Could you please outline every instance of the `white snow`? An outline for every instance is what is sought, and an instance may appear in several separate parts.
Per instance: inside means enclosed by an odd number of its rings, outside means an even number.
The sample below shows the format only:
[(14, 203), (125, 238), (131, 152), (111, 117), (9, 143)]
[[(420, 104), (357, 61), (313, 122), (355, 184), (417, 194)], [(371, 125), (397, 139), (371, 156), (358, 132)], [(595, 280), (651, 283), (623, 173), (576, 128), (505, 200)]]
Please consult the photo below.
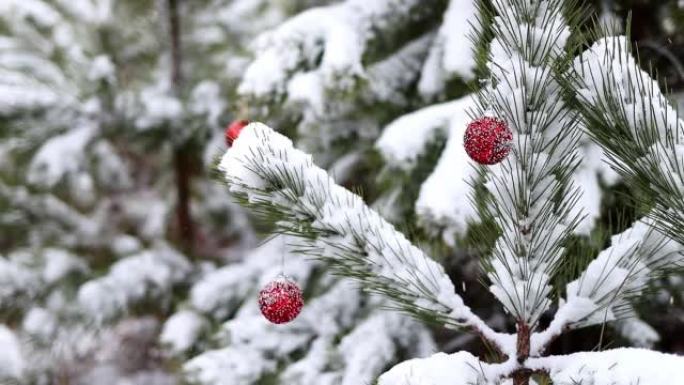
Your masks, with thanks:
[(255, 350), (247, 348), (236, 349), (232, 347), (228, 347), (220, 350), (210, 350), (188, 361), (184, 366), (184, 370), (190, 380), (194, 383), (205, 385), (250, 385), (254, 383), (264, 374), (273, 371), (276, 367), (276, 363)]
[(526, 362), (527, 366), (533, 369), (540, 369), (549, 371), (554, 385), (573, 385), (577, 384), (588, 385), (678, 385), (684, 384), (684, 357), (670, 354), (666, 354), (650, 350), (630, 348), (621, 348), (599, 352), (584, 352), (561, 356), (554, 356), (530, 359)]
[(206, 115), (207, 124), (211, 127), (215, 127), (219, 125), (219, 118), (226, 108), (226, 102), (221, 95), (221, 92), (219, 84), (213, 81), (206, 80), (197, 84), (192, 91), (189, 106), (190, 111), (194, 114)]
[(457, 76), (466, 81), (474, 78), (475, 59), (473, 41), (470, 37), (474, 36), (471, 30), (472, 25), (477, 26), (477, 3), (473, 0), (451, 0), (443, 18), (442, 22), (424, 65), (418, 88), (421, 94), (425, 96), (432, 96), (443, 91), (448, 81)]
[(99, 55), (94, 58), (91, 64), (90, 69), (88, 73), (88, 79), (92, 81), (98, 81), (102, 80), (112, 84), (114, 83), (116, 74), (114, 65), (109, 56), (103, 55)]
[(172, 352), (177, 354), (185, 352), (193, 346), (198, 338), (203, 329), (207, 326), (206, 322), (201, 316), (194, 312), (189, 310), (182, 310), (169, 317), (164, 324), (160, 336), (160, 342), (169, 346)]
[(446, 145), (438, 162), (433, 171), (421, 186), (415, 209), (420, 221), (425, 227), (443, 229), (443, 238), (447, 244), (453, 244), (455, 239), (454, 235), (464, 235), (469, 225), (480, 218), (473, 201), (474, 197), (473, 185), (479, 172), (477, 166), (466, 153), (463, 144), (465, 132), (469, 120), (468, 113), (475, 105), (475, 99), (470, 95), (456, 101), (452, 102), (454, 107), (450, 117), (448, 138)]
[(87, 282), (80, 287), (78, 293), (78, 303), (95, 321), (103, 321), (116, 316), (128, 309), (130, 305), (147, 298), (163, 299), (170, 294), (172, 286), (183, 281), (190, 272), (191, 266), (184, 256), (167, 246), (162, 246), (157, 248), (143, 251), (137, 254), (120, 260), (112, 265), (107, 275)]
[(579, 167), (571, 176), (572, 182), (580, 191), (579, 201), (574, 205), (569, 216), (583, 216), (574, 233), (584, 235), (589, 235), (595, 224), (596, 219), (600, 216), (601, 200), (602, 196), (601, 188), (599, 184), (599, 175), (608, 186), (616, 183), (619, 179), (617, 173), (609, 167), (606, 156), (601, 147), (586, 138), (578, 149), (578, 153), (582, 160)]
[(61, 6), (66, 8), (70, 12), (80, 18), (94, 24), (104, 24), (111, 20), (113, 12), (114, 0), (58, 0)]
[(368, 66), (366, 80), (370, 95), (363, 95), (368, 104), (387, 102), (400, 106), (409, 104), (406, 94), (413, 89), (416, 81), (419, 77), (430, 42), (435, 38), (433, 34), (428, 33), (409, 42), (387, 58)]
[(137, 118), (135, 124), (139, 129), (144, 130), (152, 128), (161, 125), (165, 123), (179, 120), (184, 112), (183, 105), (179, 99), (174, 96), (162, 86), (155, 85), (144, 89), (140, 92), (140, 101), (142, 104), (143, 110)]
[(29, 170), (28, 178), (31, 183), (50, 187), (55, 185), (66, 173), (74, 173), (80, 170), (84, 162), (84, 151), (86, 147), (99, 132), (98, 128), (91, 124), (86, 123), (68, 131), (61, 135), (57, 135), (52, 137), (41, 146), (32, 159)]
[(381, 136), (376, 142), (375, 146), (391, 166), (405, 169), (409, 169), (413, 167), (419, 156), (423, 155), (429, 144), (440, 136), (447, 137), (449, 121), (454, 114), (458, 112), (459, 106), (463, 104), (456, 101), (433, 105), (400, 117), (392, 122), (384, 128)]
[(19, 342), (15, 335), (6, 325), (0, 324), (0, 346), (3, 346), (0, 350), (0, 380), (17, 379), (21, 377), (25, 369), (25, 363), (23, 359)]
[(615, 327), (622, 337), (626, 338), (632, 345), (632, 346), (646, 348), (652, 348), (656, 342), (660, 341), (660, 337), (657, 331), (643, 320), (639, 319), (635, 315), (627, 319), (619, 320), (615, 323)]
[(235, 311), (245, 298), (251, 294), (255, 296), (258, 289), (259, 280), (270, 280), (279, 273), (281, 268), (281, 259), (288, 261), (285, 272), (299, 282), (306, 282), (314, 265), (298, 258), (286, 251), (286, 245), (290, 240), (285, 236), (276, 236), (250, 252), (245, 257), (245, 263), (227, 265), (209, 273), (200, 280), (191, 288), (190, 301), (194, 308), (217, 319), (223, 319)]
[(22, 322), (22, 329), (27, 333), (43, 340), (48, 340), (53, 334), (57, 330), (58, 322), (55, 316), (49, 311), (43, 308), (37, 307), (32, 307), (26, 314)]
[(611, 308), (618, 307), (627, 296), (632, 296), (641, 292), (657, 271), (666, 266), (676, 266), (684, 261), (682, 254), (682, 246), (659, 233), (652, 228), (653, 224), (647, 219), (642, 219), (623, 232), (615, 235), (611, 238), (611, 246), (603, 250), (587, 267), (578, 278), (566, 286), (568, 302), (572, 302), (574, 297), (583, 297), (589, 299), (596, 304), (596, 310), (606, 307), (607, 311), (596, 314), (582, 322), (588, 324), (604, 322), (604, 320), (611, 320), (621, 314), (614, 314)]
[(43, 280), (49, 284), (55, 283), (73, 272), (84, 272), (88, 270), (86, 263), (83, 259), (66, 251), (67, 250), (52, 248), (43, 249), (43, 259), (45, 260), (45, 264), (42, 275)]
[(39, 276), (30, 269), (26, 267), (0, 256), (0, 307), (4, 308), (8, 307), (11, 308), (24, 297), (33, 297), (42, 286)]
[[(252, 123), (244, 128), (240, 136), (222, 158), (218, 168), (224, 172), (232, 194), (241, 195), (254, 202), (269, 202), (294, 220), (299, 219), (310, 221), (312, 227), (327, 234), (314, 239), (302, 239), (298, 241), (300, 247), (315, 250), (333, 261), (350, 253), (355, 257), (366, 258), (366, 264), (376, 275), (394, 283), (393, 288), (400, 291), (402, 297), (418, 306), (440, 312), (451, 317), (453, 322), (464, 323), (474, 327), (490, 337), (503, 349), (509, 349), (508, 336), (493, 332), (463, 304), (461, 297), (456, 294), (453, 284), (440, 265), (429, 258), (376, 213), (368, 208), (359, 197), (339, 186), (321, 169), (314, 165), (311, 156), (293, 148), (291, 141), (261, 123)], [(300, 225), (292, 223), (287, 218), (277, 224), (287, 231)]]
[[(394, 340), (404, 337), (408, 343), (402, 344), (404, 348), (420, 347), (420, 342), (426, 341), (431, 350), (435, 348), (429, 335), (421, 328), (417, 328), (415, 322), (396, 312), (388, 312), (384, 311), (371, 316), (361, 323), (349, 334), (340, 341), (340, 351), (346, 364), (345, 373), (339, 385), (356, 385), (362, 383), (371, 383), (385, 367), (393, 361), (397, 354), (397, 344)], [(418, 341), (412, 341), (408, 338), (409, 334), (417, 337)]]
[[(492, 75), (479, 96), (485, 105), (476, 113), (480, 116), (496, 116), (507, 123), (513, 134), (511, 154), (500, 163), (487, 167), (485, 186), (491, 194), (488, 210), (493, 216), (501, 233), (492, 252), (492, 270), (488, 275), (492, 283), (490, 290), (514, 317), (535, 324), (538, 318), (551, 304), (549, 299), (551, 271), (559, 262), (563, 254), (563, 244), (569, 232), (567, 226), (571, 221), (568, 211), (562, 209), (570, 200), (571, 194), (563, 194), (564, 201), (558, 202), (554, 192), (564, 187), (572, 191), (573, 185), (562, 186), (559, 174), (573, 169), (573, 154), (578, 146), (577, 135), (569, 135), (578, 130), (576, 113), (565, 106), (548, 61), (560, 56), (570, 32), (564, 21), (559, 2), (542, 2), (523, 11), (507, 0), (493, 2), (499, 16), (494, 18), (495, 37), (490, 46), (489, 69)], [(526, 21), (521, 23), (519, 12), (527, 12)], [(540, 101), (536, 103), (528, 97), (534, 94)]]
[(485, 384), (486, 379), (481, 372), (482, 368), (487, 365), (481, 362), (474, 356), (467, 352), (464, 351), (452, 354), (438, 353), (430, 357), (422, 359), (413, 359), (405, 361), (395, 366), (379, 378), (378, 385), (458, 385)]
[(9, 15), (19, 18), (26, 18), (30, 17), (43, 27), (50, 27), (56, 24), (61, 18), (58, 12), (52, 7), (43, 1), (35, 0), (5, 0), (0, 3), (0, 14)]
[(361, 64), (362, 42), (354, 28), (358, 22), (352, 21), (362, 15), (354, 15), (343, 5), (332, 6), (310, 9), (285, 22), (276, 29), (263, 34), (257, 40), (257, 56), (247, 69), (239, 89), (241, 93), (247, 93), (262, 97), (268, 94), (284, 92), (289, 75), (303, 63), (313, 65), (314, 57), (319, 53), (323, 54), (321, 68), (323, 76), (331, 81), (335, 78), (344, 78), (350, 75), (360, 75), (363, 71)]
[(127, 256), (141, 250), (142, 246), (141, 242), (137, 238), (127, 234), (123, 234), (114, 238), (111, 243), (111, 248), (113, 252), (119, 256)]
[(318, 64), (319, 74), (325, 89), (348, 90), (357, 83), (356, 79), (366, 76), (361, 60), (367, 44), (383, 29), (391, 26), (390, 20), (410, 17), (409, 12), (420, 3), (416, 0), (378, 0), (371, 2), (360, 0), (348, 0), (341, 3), (309, 9), (290, 19), (273, 30), (264, 33), (258, 37), (255, 49), (257, 58), (248, 66), (238, 92), (261, 98), (285, 93), (289, 79), (296, 73), (314, 70)]

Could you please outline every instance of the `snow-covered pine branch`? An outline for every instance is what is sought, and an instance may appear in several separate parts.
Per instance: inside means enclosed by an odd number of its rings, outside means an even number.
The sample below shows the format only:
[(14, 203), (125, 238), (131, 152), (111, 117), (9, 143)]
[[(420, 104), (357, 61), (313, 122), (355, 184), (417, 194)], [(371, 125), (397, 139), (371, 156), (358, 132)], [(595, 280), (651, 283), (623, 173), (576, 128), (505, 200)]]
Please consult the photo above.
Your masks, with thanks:
[(304, 11), (273, 30), (265, 32), (257, 39), (254, 49), (255, 59), (246, 70), (239, 92), (261, 116), (267, 115), (274, 123), (286, 117), (297, 122), (297, 146), (313, 153), (319, 163), (327, 167), (340, 151), (334, 144), (352, 140), (358, 149), (358, 139), (367, 145), (377, 137), (383, 124), (409, 108), (424, 105), (426, 100), (451, 92), (454, 83), (462, 85), (473, 78), (475, 64), (473, 44), (477, 39), (470, 40), (467, 35), (471, 24), (477, 24), (479, 10), (474, 0), (378, 0), (371, 3), (361, 0), (346, 0), (337, 3)]
[(96, 322), (104, 322), (120, 316), (134, 305), (143, 301), (159, 301), (162, 305), (170, 299), (173, 287), (187, 280), (192, 268), (187, 259), (181, 254), (167, 245), (159, 246), (122, 259), (112, 265), (107, 275), (88, 281), (79, 288), (78, 295), (79, 303), (86, 313)]
[(349, 0), (329, 6), (310, 9), (283, 24), (276, 29), (259, 36), (257, 43), (257, 57), (247, 70), (240, 88), (242, 93), (260, 97), (271, 97), (286, 94), (288, 80), (297, 72), (306, 72), (320, 68), (325, 88), (347, 90), (355, 84), (353, 79), (364, 77), (364, 56), (380, 54), (376, 50), (399, 35), (409, 25), (416, 25), (429, 20), (440, 14), (444, 7), (444, 1), (440, 0), (419, 1), (415, 0), (380, 0), (372, 3), (356, 0)]
[[(531, 358), (527, 360), (526, 365), (531, 370), (546, 373), (554, 385), (576, 385), (580, 384), (611, 385), (676, 385), (684, 382), (684, 372), (680, 369), (683, 361), (681, 356), (634, 348), (621, 348), (596, 352), (581, 352), (568, 355)], [(502, 372), (496, 364), (489, 364), (466, 352), (459, 352), (449, 355), (439, 353), (425, 359), (413, 359), (396, 366), (379, 378), (378, 385), (407, 385), (412, 384), (449, 385), (496, 385), (511, 384), (511, 381), (501, 381), (496, 374)], [(531, 379), (530, 384), (537, 384)]]
[[(247, 255), (244, 261), (217, 269), (198, 281), (191, 290), (190, 307), (180, 311), (170, 318), (165, 325), (161, 341), (173, 347), (176, 354), (188, 354), (192, 347), (202, 346), (202, 340), (199, 336), (207, 322), (223, 322), (213, 339), (219, 345), (190, 357), (183, 367), (188, 379), (207, 385), (258, 384), (260, 378), (272, 376), (289, 385), (349, 384), (370, 383), (389, 365), (394, 364), (399, 352), (415, 357), (423, 357), (435, 352), (435, 345), (427, 328), (402, 314), (383, 311), (379, 299), (361, 291), (350, 279), (316, 274), (323, 264), (287, 250), (287, 245), (294, 241), (289, 236), (277, 235)], [(309, 292), (316, 291), (317, 295), (310, 298), (296, 321), (286, 325), (275, 325), (268, 322), (261, 315), (254, 298), (261, 287), (282, 271), (281, 258), (286, 259), (285, 272)], [(298, 357), (301, 351), (306, 351), (303, 357)], [(286, 363), (290, 364), (280, 369)]]
[(567, 284), (566, 295), (548, 328), (543, 331), (532, 335), (531, 355), (539, 355), (552, 340), (567, 330), (616, 320), (620, 321), (636, 316), (630, 302), (631, 300), (642, 295), (648, 284), (663, 274), (667, 269), (671, 269), (684, 263), (684, 246), (653, 230), (653, 225), (649, 219), (642, 219), (623, 232), (615, 235), (611, 238), (611, 245), (600, 253), (575, 280)]
[(482, 335), (505, 353), (511, 354), (512, 336), (494, 332), (466, 307), (441, 266), (429, 258), (377, 214), (366, 206), (361, 198), (338, 186), (324, 171), (313, 164), (311, 156), (294, 149), (290, 140), (260, 123), (252, 123), (246, 127), (222, 159), (219, 168), (224, 173), (232, 194), (257, 213), (272, 220), (280, 231), (298, 236), (298, 241), (293, 245), (297, 250), (329, 262), (332, 269), (339, 274), (359, 279), (367, 289), (386, 295), (400, 308), (414, 315), (438, 321), (446, 325), (470, 327)]
[(681, 141), (684, 136), (684, 122), (662, 92), (657, 81), (641, 68), (632, 54), (631, 44), (625, 36), (608, 36), (600, 39), (575, 59), (572, 73), (568, 74), (570, 86), (578, 90), (577, 100), (583, 114), (587, 130), (609, 155), (609, 163), (621, 176), (635, 182), (645, 193), (645, 202), (654, 207), (648, 214), (654, 226), (671, 238), (683, 244), (684, 216), (684, 161)]
[[(23, 369), (17, 379), (20, 383), (77, 382), (105, 365), (101, 354), (108, 344), (98, 344), (99, 334), (114, 325), (95, 323), (91, 320), (125, 323), (120, 317), (144, 317), (146, 311), (162, 318), (182, 301), (185, 289), (208, 263), (187, 257), (165, 245), (175, 242), (173, 167), (169, 167), (170, 147), (190, 140), (194, 144), (187, 152), (196, 168), (203, 156), (207, 166), (226, 145), (221, 125), (229, 112), (227, 97), (247, 63), (244, 49), (245, 41), (287, 16), (282, 4), (263, 0), (179, 2), (182, 12), (182, 44), (188, 49), (185, 88), (175, 95), (169, 86), (170, 61), (165, 33), (167, 1), (53, 0), (0, 0), (0, 208), (0, 228), (3, 258), (0, 268), (2, 318), (20, 342)], [(222, 188), (207, 178), (194, 178), (191, 191), (192, 218), (200, 224), (197, 239), (203, 241), (196, 255), (232, 261), (255, 242), (243, 212), (215, 191)], [(4, 382), (6, 372), (18, 373), (10, 359), (14, 344), (2, 336), (8, 352), (0, 358), (0, 382)], [(65, 279), (55, 278), (70, 268), (63, 255), (73, 253), (75, 266), (87, 266)], [(87, 340), (89, 357), (97, 357), (97, 361), (81, 358)], [(16, 256), (26, 254), (29, 263), (18, 263)], [(135, 365), (148, 365), (145, 359)]]
[[(462, 138), (467, 122), (473, 118), (473, 96), (467, 96), (455, 101), (428, 106), (399, 117), (386, 125), (375, 145), (382, 155), (389, 170), (400, 170), (407, 173), (420, 168), (419, 160), (427, 157), (433, 149), (429, 144), (447, 138), (446, 145), (430, 176), (422, 183), (414, 208), (420, 224), (429, 234), (440, 235), (447, 244), (454, 245), (459, 237), (464, 235), (470, 223), (476, 222), (476, 208), (471, 204), (473, 199), (473, 185), (479, 185), (478, 169), (465, 154)], [(600, 181), (609, 187), (620, 179), (603, 161), (605, 157), (599, 146), (591, 141), (589, 137), (576, 130), (577, 144), (573, 151), (576, 163), (565, 171), (577, 192), (574, 203), (570, 208), (570, 217), (576, 218), (576, 227), (569, 229), (576, 234), (587, 235), (594, 229), (599, 216), (602, 193)], [(545, 39), (529, 44), (550, 44), (558, 26), (548, 25), (543, 31), (531, 29), (529, 39), (539, 40), (545, 30), (549, 34)], [(397, 186), (385, 198), (390, 204), (400, 200), (400, 191), (404, 186)], [(482, 34), (481, 20), (473, 23), (471, 35)], [(511, 35), (508, 40), (515, 38), (524, 40), (528, 39), (526, 33), (520, 34), (503, 31)], [(470, 4), (461, 4), (467, 14), (471, 8)], [(462, 61), (467, 62), (474, 54), (470, 56), (460, 55)], [(506, 72), (506, 69), (495, 68), (489, 72)], [(458, 2), (452, 2), (447, 13), (451, 12)], [(533, 55), (547, 55), (538, 49)], [(391, 216), (391, 205), (385, 204), (390, 209), (385, 211)], [(458, 175), (452, 166), (458, 164)], [(465, 45), (453, 44), (461, 50)], [(478, 10), (482, 14), (486, 15), (486, 10)], [(501, 23), (503, 18), (499, 17), (496, 22)], [(540, 78), (533, 81), (545, 82)], [(568, 36), (558, 36), (564, 40)], [(547, 71), (544, 76), (552, 75)], [(430, 63), (430, 56), (425, 63)]]
[(576, 113), (564, 103), (561, 89), (555, 80), (553, 70), (555, 63), (563, 58), (564, 50), (570, 31), (563, 16), (563, 2), (558, 0), (534, 2), (497, 0), (493, 4), (497, 14), (494, 20), (494, 38), (492, 42), (488, 68), (491, 74), (490, 84), (481, 91), (479, 115), (500, 117), (510, 125), (513, 136), (511, 155), (498, 164), (487, 169), (485, 186), (491, 194), (488, 209), (495, 220), (502, 234), (496, 243), (488, 263), (488, 276), (492, 282), (490, 290), (518, 322), (533, 328), (540, 316), (550, 305), (550, 281), (560, 263), (564, 252), (563, 245), (580, 218), (571, 214), (578, 193), (569, 177), (578, 164), (577, 151), (579, 135)]

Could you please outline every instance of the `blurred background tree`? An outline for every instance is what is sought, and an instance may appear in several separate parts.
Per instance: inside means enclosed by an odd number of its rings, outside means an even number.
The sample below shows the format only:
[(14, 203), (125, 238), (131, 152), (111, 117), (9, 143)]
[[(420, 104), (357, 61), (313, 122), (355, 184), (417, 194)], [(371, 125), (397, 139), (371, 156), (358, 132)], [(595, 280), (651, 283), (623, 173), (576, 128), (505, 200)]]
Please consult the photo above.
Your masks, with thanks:
[[(477, 255), (492, 246), (472, 243), (468, 232), (486, 230), (487, 222), (471, 225), (472, 213), (461, 211), (467, 204), (450, 198), (472, 187), (461, 182), (466, 171), (453, 148), (467, 115), (454, 118), (453, 110), (464, 111), (482, 68), (488, 22), (473, 0), (379, 1), (285, 0), (0, 0), (0, 324), (0, 378), (25, 383), (180, 383), (182, 379), (209, 384), (355, 384), (369, 382), (394, 362), (434, 350), (455, 351), (474, 341), (457, 333), (436, 334), (404, 317), (378, 311), (382, 304), (342, 279), (327, 276), (320, 265), (288, 253), (285, 269), (304, 287), (307, 305), (298, 323), (276, 328), (259, 317), (255, 296), (260, 287), (278, 273), (286, 239), (261, 240), (263, 224), (255, 223), (227, 197), (224, 187), (209, 178), (215, 160), (225, 149), (223, 126), (237, 117), (264, 121), (282, 128), (343, 184), (359, 189), (366, 199), (440, 259), (477, 312), (495, 324), (504, 318), (476, 277)], [(684, 4), (678, 0), (592, 1), (593, 16), (605, 23), (623, 26), (631, 14), (631, 30), (644, 64), (653, 66), (676, 97), (684, 88)], [(655, 344), (656, 333), (669, 336), (655, 345), (665, 351), (681, 351), (683, 282), (676, 276), (656, 287), (639, 312), (654, 330), (639, 342), (626, 331), (597, 328), (558, 341), (554, 349), (571, 351), (605, 333), (613, 344)], [(597, 191), (590, 196), (596, 209), (586, 232), (578, 235), (576, 247), (590, 252), (604, 247), (610, 235), (625, 228), (640, 213), (630, 184), (613, 178), (596, 159), (596, 167), (587, 170)]]

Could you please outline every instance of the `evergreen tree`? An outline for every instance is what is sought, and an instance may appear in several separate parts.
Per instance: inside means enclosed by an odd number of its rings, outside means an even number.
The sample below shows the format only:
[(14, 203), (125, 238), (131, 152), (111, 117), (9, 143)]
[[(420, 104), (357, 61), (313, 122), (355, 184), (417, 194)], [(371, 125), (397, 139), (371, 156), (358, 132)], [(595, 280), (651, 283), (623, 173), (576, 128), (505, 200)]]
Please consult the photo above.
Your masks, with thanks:
[[(550, 342), (569, 330), (607, 323), (635, 345), (650, 346), (660, 338), (632, 304), (663, 271), (681, 263), (678, 133), (683, 126), (654, 81), (636, 64), (628, 40), (607, 33), (586, 42), (574, 2), (517, 0), (295, 0), (285, 1), (251, 0), (0, 0), (0, 346), (0, 382), (16, 383), (197, 384), (341, 384), (470, 383), (526, 382), (531, 374), (562, 384), (602, 379), (611, 383), (678, 383), (675, 358), (637, 349), (545, 357)], [(479, 166), (466, 155), (463, 138), (468, 122), (486, 115), (500, 118), (513, 132), (512, 152), (499, 165)], [(283, 272), (303, 288), (305, 305), (297, 320), (286, 325), (271, 325), (258, 313), (257, 292)], [(227, 181), (233, 194), (267, 221), (252, 222), (208, 176), (225, 147), (225, 122), (256, 117), (280, 128), (314, 158), (297, 151), (287, 139), (259, 123), (247, 127), (221, 161), (218, 175)], [(605, 204), (626, 184), (637, 201), (627, 220), (632, 227), (606, 228)], [(665, 15), (657, 28), (635, 31), (636, 38), (661, 34), (677, 42), (677, 12), (671, 0), (638, 16)], [(631, 4), (597, 2), (610, 32)], [(652, 284), (681, 291), (681, 276), (672, 274)], [(377, 213), (338, 185), (359, 186)], [(447, 270), (406, 239), (393, 225), (402, 227)], [(257, 232), (274, 230), (279, 234), (257, 246)], [(388, 307), (432, 322), (431, 328)], [(475, 282), (486, 279), (490, 295)], [(480, 339), (488, 348), (472, 351)], [(672, 57), (651, 46), (660, 58)]]
[[(678, 370), (681, 358), (640, 349), (620, 349), (548, 357), (545, 352), (552, 340), (572, 329), (621, 320), (623, 330), (644, 338), (645, 324), (624, 324), (635, 315), (630, 301), (644, 293), (650, 282), (669, 269), (681, 267), (682, 255), (679, 202), (677, 144), (682, 124), (655, 81), (637, 66), (624, 37), (601, 37), (585, 52), (581, 35), (582, 8), (573, 2), (494, 0), (490, 9), (480, 8), (484, 19), (492, 22), (482, 26), (484, 41), (489, 43), (481, 90), (472, 98), (432, 107), (396, 123), (397, 128), (408, 120), (423, 131), (414, 138), (408, 135), (418, 129), (394, 128), (402, 140), (386, 139), (379, 144), (389, 155), (410, 165), (427, 148), (431, 137), (446, 135), (459, 145), (447, 146), (443, 159), (462, 160), (445, 167), (440, 180), (456, 180), (449, 211), (460, 222), (451, 227), (464, 232), (469, 217), (489, 220), (484, 230), (475, 235), (483, 242), (493, 233), (493, 248), (481, 259), (491, 293), (515, 322), (515, 333), (494, 330), (467, 306), (442, 267), (354, 195), (340, 186), (306, 154), (294, 148), (291, 141), (259, 122), (246, 127), (219, 165), (234, 197), (276, 226), (277, 231), (293, 237), (292, 249), (327, 263), (333, 273), (358, 280), (367, 290), (383, 295), (393, 306), (417, 317), (474, 333), (494, 349), (494, 357), (485, 361), (465, 351), (402, 363), (380, 377), (379, 384), (429, 383), (434, 384), (529, 383), (532, 376), (548, 377), (555, 383), (610, 383), (675, 384), (684, 380)], [(371, 40), (360, 38), (353, 55), (337, 55), (333, 31), (312, 22), (296, 24), (294, 19), (284, 25), (299, 32), (289, 36), (302, 44), (272, 45), (250, 67), (245, 76), (254, 94), (289, 96), (300, 75), (288, 65), (305, 63), (305, 69), (317, 71), (324, 81), (310, 81), (323, 89), (341, 84), (340, 77), (321, 75), (343, 69), (351, 79), (364, 76), (363, 50)], [(566, 269), (583, 257), (570, 247), (574, 234), (592, 231), (600, 202), (597, 174), (641, 181), (650, 212), (626, 230), (612, 236), (610, 245), (596, 253), (568, 280)], [(512, 131), (511, 153), (498, 164), (474, 167), (464, 162), (463, 132), (439, 130), (451, 122), (463, 131), (467, 114), (473, 117), (494, 116)], [(278, 55), (282, 46), (310, 47), (309, 37), (319, 43), (311, 57), (295, 53), (298, 60), (282, 60), (286, 67), (258, 87), (249, 82), (267, 59)], [(350, 1), (324, 12), (339, 12), (357, 3)], [(615, 172), (600, 164), (605, 150)], [(543, 314), (555, 314), (546, 328), (540, 322)], [(469, 195), (474, 200), (472, 208), (461, 209)], [(287, 41), (286, 29), (277, 41)], [(312, 26), (309, 34), (296, 29)], [(410, 1), (401, 3), (410, 11)], [(347, 59), (332, 62), (327, 57)], [(320, 59), (312, 64), (306, 57)]]
[[(244, 49), (253, 34), (283, 18), (290, 11), (264, 2), (203, 1), (199, 2), (82, 0), (10, 0), (0, 3), (0, 213), (0, 310), (5, 351), (0, 356), (0, 378), (32, 383), (75, 381), (87, 375), (110, 340), (153, 322), (151, 345), (155, 343), (158, 321), (143, 317), (148, 313), (162, 319), (172, 311), (176, 300), (208, 267), (236, 259), (256, 242), (244, 212), (220, 196), (220, 188), (208, 179), (205, 172), (217, 154), (225, 148), (222, 126), (230, 115), (231, 94), (247, 60)], [(142, 323), (129, 322), (120, 327), (109, 323), (125, 317), (139, 317)]]

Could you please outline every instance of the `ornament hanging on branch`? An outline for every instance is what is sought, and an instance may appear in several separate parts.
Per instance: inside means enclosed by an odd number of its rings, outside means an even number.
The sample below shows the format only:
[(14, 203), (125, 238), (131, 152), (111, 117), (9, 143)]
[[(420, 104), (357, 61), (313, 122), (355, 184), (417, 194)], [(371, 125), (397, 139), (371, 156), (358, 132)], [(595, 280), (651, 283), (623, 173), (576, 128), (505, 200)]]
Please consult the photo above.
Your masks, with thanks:
[(235, 120), (228, 125), (225, 130), (225, 140), (228, 147), (232, 146), (233, 143), (238, 137), (243, 128), (247, 126), (251, 122), (247, 120)]
[(506, 122), (497, 118), (491, 117), (482, 117), (475, 120), (469, 124), (466, 130), (464, 138), (464, 144), (465, 150), (469, 157), (478, 163), (485, 165), (491, 165), (501, 162), (509, 153), (512, 146), (512, 134)]
[(266, 319), (275, 324), (281, 324), (289, 322), (296, 318), (302, 310), (303, 304), (302, 292), (298, 285), (290, 277), (281, 274), (274, 280), (268, 283), (260, 292), (258, 298), (259, 308)]

